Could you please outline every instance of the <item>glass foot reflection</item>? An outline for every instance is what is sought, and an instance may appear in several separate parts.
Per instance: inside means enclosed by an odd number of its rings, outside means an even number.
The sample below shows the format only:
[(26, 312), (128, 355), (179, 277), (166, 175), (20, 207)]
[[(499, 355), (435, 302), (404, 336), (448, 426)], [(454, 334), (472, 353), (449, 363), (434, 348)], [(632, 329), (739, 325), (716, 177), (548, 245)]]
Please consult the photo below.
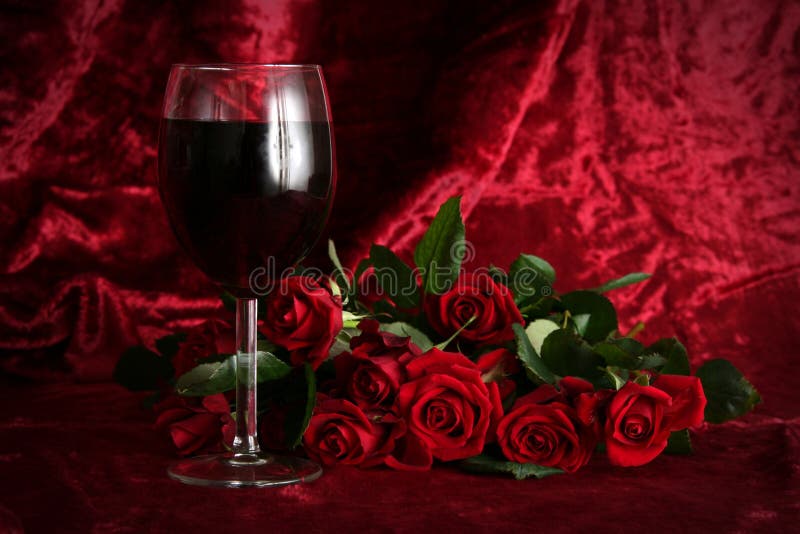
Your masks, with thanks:
[(231, 453), (202, 456), (175, 462), (169, 466), (168, 473), (171, 478), (190, 485), (225, 487), (259, 487), (288, 485), (316, 480), (322, 473), (321, 467), (310, 460), (295, 457), (279, 456), (263, 453), (235, 456)]

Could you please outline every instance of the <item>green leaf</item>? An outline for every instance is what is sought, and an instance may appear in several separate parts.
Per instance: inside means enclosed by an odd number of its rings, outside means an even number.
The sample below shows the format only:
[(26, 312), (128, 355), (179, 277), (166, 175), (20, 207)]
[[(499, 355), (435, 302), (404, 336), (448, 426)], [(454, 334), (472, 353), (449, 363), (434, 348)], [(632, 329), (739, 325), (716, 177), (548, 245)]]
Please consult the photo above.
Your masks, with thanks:
[(387, 247), (373, 244), (370, 250), (370, 261), (374, 267), (376, 277), (380, 286), (399, 308), (409, 309), (418, 307), (420, 297), (416, 273)]
[(640, 361), (639, 368), (643, 370), (648, 369), (654, 369), (663, 367), (667, 360), (659, 354), (647, 354), (642, 356)]
[(333, 240), (329, 239), (328, 244), (328, 255), (336, 270), (334, 274), (334, 278), (337, 284), (341, 287), (345, 287), (349, 295), (351, 288), (349, 279), (339, 259)]
[(176, 390), (178, 394), (186, 396), (203, 396), (226, 391), (233, 389), (235, 383), (234, 372), (233, 356), (228, 356), (225, 360), (216, 362), (202, 363), (180, 376), (177, 381), (176, 386)]
[(220, 299), (225, 309), (231, 313), (235, 313), (236, 307), (236, 298), (230, 293), (224, 290), (220, 295)]
[(274, 353), (280, 349), (280, 347), (269, 340), (265, 338), (257, 340), (257, 351), (263, 352)]
[(535, 297), (535, 296), (518, 303), (521, 314), (529, 320), (533, 320), (541, 318), (547, 318), (550, 314), (557, 301), (552, 297)]
[(644, 346), (638, 341), (632, 338), (623, 337), (621, 338), (612, 339), (610, 342), (621, 348), (630, 354), (637, 357), (641, 355), (644, 350)]
[(545, 319), (539, 319), (534, 321), (533, 321), (525, 328), (525, 332), (535, 352), (540, 356), (542, 346), (547, 336), (554, 331), (559, 329), (558, 325), (552, 321)]
[(729, 361), (722, 359), (715, 359), (707, 362), (698, 369), (696, 375), (701, 380), (707, 401), (705, 412), (705, 420), (711, 423), (722, 423), (741, 416), (753, 409), (755, 405), (761, 401), (759, 393), (745, 377)]
[(544, 382), (551, 384), (555, 384), (557, 380), (551, 369), (535, 351), (522, 325), (516, 323), (512, 325), (515, 336), (517, 347), (517, 353), (519, 358), (527, 370)]
[(510, 267), (509, 278), (510, 287), (514, 295), (515, 302), (519, 303), (533, 296), (545, 297), (552, 294), (552, 287), (555, 281), (555, 269), (545, 260), (536, 256), (527, 254), (520, 254), (512, 263)]
[(155, 343), (156, 348), (161, 355), (168, 358), (172, 358), (178, 352), (180, 343), (184, 342), (188, 336), (184, 333), (174, 333), (157, 339)]
[(593, 352), (591, 347), (570, 331), (561, 329), (553, 332), (547, 336), (542, 347), (542, 361), (556, 374), (560, 376), (576, 376), (591, 379), (599, 376), (604, 372), (602, 369), (604, 362), (602, 358)]
[(431, 349), (434, 345), (428, 336), (408, 323), (402, 322), (393, 322), (391, 323), (380, 323), (380, 329), (382, 330), (396, 335), (402, 337), (410, 337), (412, 342), (418, 346), (424, 353)]
[(692, 453), (692, 447), (688, 429), (684, 429), (684, 430), (672, 432), (669, 438), (667, 446), (664, 452), (671, 454), (687, 455)]
[[(278, 380), (271, 382), (268, 387), (259, 392), (258, 401), (259, 411), (275, 411), (282, 416), (275, 418), (275, 422), (282, 421), (284, 444), (288, 449), (293, 449), (299, 445), (311, 419), (316, 400), (316, 379), (314, 371), (308, 363), (303, 366), (292, 369), (289, 374)], [(264, 416), (269, 417), (270, 413)]]
[(605, 374), (598, 380), (596, 385), (600, 388), (605, 389), (613, 389), (618, 391), (620, 389), (627, 383), (629, 375), (627, 369), (618, 369), (606, 368), (604, 371)]
[(299, 404), (295, 414), (290, 414), (286, 421), (286, 429), (287, 441), (290, 449), (294, 449), (299, 445), (312, 417), (316, 399), (316, 381), (313, 369), (307, 362), (303, 368), (303, 375), (305, 386), (305, 401), (301, 409)]
[(114, 381), (126, 388), (133, 391), (146, 391), (158, 389), (172, 377), (175, 371), (169, 359), (159, 355), (143, 346), (135, 346), (127, 349), (122, 355), (116, 365), (113, 374)]
[(502, 460), (495, 459), (486, 455), (478, 455), (459, 462), (459, 466), (463, 469), (470, 472), (484, 474), (509, 474), (513, 475), (515, 479), (520, 480), (534, 476), (539, 479), (552, 475), (564, 473), (561, 469), (533, 464), (525, 464)]
[(342, 305), (345, 306), (348, 301), (348, 297), (349, 293), (347, 291), (343, 294), (340, 284), (335, 280), (336, 276), (332, 277), (322, 280), (322, 284), (327, 284), (331, 291), (331, 294), (335, 297), (337, 297), (342, 300)]
[(645, 354), (654, 354), (659, 355), (667, 361), (659, 371), (663, 374), (667, 374), (682, 375), (686, 376), (690, 375), (690, 365), (687, 353), (685, 347), (675, 338), (664, 338), (645, 348)]
[(600, 342), (594, 345), (593, 350), (603, 358), (607, 365), (627, 369), (635, 369), (639, 368), (641, 364), (641, 360), (638, 356), (643, 350), (641, 343), (629, 338), (619, 338), (611, 340)]
[(350, 350), (350, 342), (353, 337), (359, 335), (360, 331), (356, 328), (343, 328), (337, 335), (334, 340), (334, 342), (329, 350), (329, 357), (335, 357), (342, 353)]
[[(186, 396), (204, 396), (231, 390), (235, 388), (235, 355), (221, 355), (216, 358), (224, 357), (224, 359), (202, 363), (178, 378), (176, 385), (176, 390), (178, 394)], [(292, 371), (290, 366), (269, 352), (258, 351), (256, 355), (257, 361), (257, 379), (258, 383), (280, 379)]]
[(423, 276), (423, 289), (426, 294), (441, 294), (448, 291), (458, 276), (465, 249), (465, 229), (460, 210), (461, 197), (457, 196), (449, 199), (441, 206), (430, 226), (415, 249), (414, 260)]
[(570, 313), (579, 333), (591, 344), (605, 339), (612, 332), (618, 329), (616, 312), (611, 302), (603, 296), (590, 291), (574, 291), (561, 296), (561, 303)]
[(639, 364), (639, 360), (619, 346), (610, 342), (599, 342), (593, 348), (594, 352), (604, 359), (606, 365), (628, 369), (633, 369), (637, 368)]
[(634, 273), (630, 273), (620, 278), (607, 282), (596, 288), (591, 290), (598, 293), (604, 293), (611, 290), (617, 289), (641, 282), (651, 277), (651, 275), (647, 273), (636, 272)]
[(492, 264), (490, 264), (488, 268), (488, 272), (493, 281), (508, 286), (509, 282), (508, 280), (508, 276), (504, 270)]
[(257, 351), (256, 355), (257, 359), (257, 383), (272, 381), (284, 377), (291, 371), (291, 367), (286, 363), (270, 352)]
[[(199, 358), (195, 361), (199, 364), (208, 363), (216, 363), (223, 362), (232, 357), (230, 354), (215, 354)], [(258, 350), (262, 350), (260, 347)]]
[(345, 310), (342, 314), (343, 324), (343, 328), (350, 329), (356, 329), (359, 323), (364, 319), (368, 317), (368, 315), (363, 315), (350, 312)]

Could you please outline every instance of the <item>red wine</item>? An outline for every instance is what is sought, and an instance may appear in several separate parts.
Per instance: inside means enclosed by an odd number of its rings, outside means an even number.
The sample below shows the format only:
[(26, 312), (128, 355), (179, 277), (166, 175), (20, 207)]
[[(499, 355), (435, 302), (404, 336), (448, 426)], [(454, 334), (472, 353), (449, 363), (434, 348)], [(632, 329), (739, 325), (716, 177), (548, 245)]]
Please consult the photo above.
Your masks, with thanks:
[(271, 278), (278, 276), (305, 256), (320, 234), (330, 211), (335, 183), (332, 142), (329, 124), (322, 122), (253, 122), (164, 119), (161, 126), (161, 141), (159, 145), (159, 190), (176, 236), (196, 264), (213, 280), (240, 296), (248, 296), (251, 272), (258, 268), (269, 269)]

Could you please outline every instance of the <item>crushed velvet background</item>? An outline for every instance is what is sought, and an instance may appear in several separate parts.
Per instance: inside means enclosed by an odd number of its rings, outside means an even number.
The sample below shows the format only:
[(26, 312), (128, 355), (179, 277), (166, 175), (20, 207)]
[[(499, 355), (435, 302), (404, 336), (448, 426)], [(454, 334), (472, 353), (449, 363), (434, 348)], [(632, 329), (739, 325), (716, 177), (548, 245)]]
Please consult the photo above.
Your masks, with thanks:
[[(0, 2), (0, 378), (0, 530), (129, 532), (250, 527), (319, 531), (331, 528), (504, 530), (535, 525), (546, 530), (648, 530), (773, 531), (799, 519), (800, 425), (797, 388), (800, 276), (800, 3), (791, 1), (531, 0), (374, 2), (370, 1), (6, 1)], [(329, 229), (345, 263), (353, 266), (374, 240), (409, 254), (439, 204), (451, 194), (463, 194), (468, 237), (478, 250), (474, 265), (507, 264), (522, 250), (548, 258), (560, 273), (557, 288), (589, 287), (635, 269), (655, 274), (646, 284), (612, 293), (624, 329), (643, 319), (646, 339), (675, 334), (688, 346), (695, 364), (714, 357), (727, 357), (750, 377), (766, 401), (744, 420), (698, 431), (694, 457), (664, 457), (640, 469), (612, 469), (602, 458), (579, 474), (519, 483), (501, 478), (477, 478), (442, 467), (424, 475), (336, 468), (314, 485), (240, 493), (183, 487), (163, 475), (171, 450), (151, 431), (151, 416), (139, 408), (137, 398), (106, 382), (121, 349), (221, 313), (216, 290), (190, 263), (171, 235), (155, 189), (155, 159), (161, 98), (170, 63), (203, 61), (315, 62), (323, 64), (332, 100), (341, 181)], [(310, 262), (327, 268), (323, 247), (317, 247)]]

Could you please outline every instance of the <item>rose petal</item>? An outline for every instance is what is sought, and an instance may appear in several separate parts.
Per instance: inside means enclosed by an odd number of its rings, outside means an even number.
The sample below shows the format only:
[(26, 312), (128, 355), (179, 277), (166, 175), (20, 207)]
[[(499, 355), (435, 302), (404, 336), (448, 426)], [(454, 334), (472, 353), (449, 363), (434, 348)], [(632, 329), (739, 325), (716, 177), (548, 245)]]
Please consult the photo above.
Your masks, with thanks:
[(665, 413), (668, 426), (673, 430), (680, 430), (699, 425), (704, 420), (704, 412), (707, 402), (701, 382), (696, 376), (661, 375), (653, 382), (652, 386), (659, 389), (670, 395), (672, 399), (672, 405)]

